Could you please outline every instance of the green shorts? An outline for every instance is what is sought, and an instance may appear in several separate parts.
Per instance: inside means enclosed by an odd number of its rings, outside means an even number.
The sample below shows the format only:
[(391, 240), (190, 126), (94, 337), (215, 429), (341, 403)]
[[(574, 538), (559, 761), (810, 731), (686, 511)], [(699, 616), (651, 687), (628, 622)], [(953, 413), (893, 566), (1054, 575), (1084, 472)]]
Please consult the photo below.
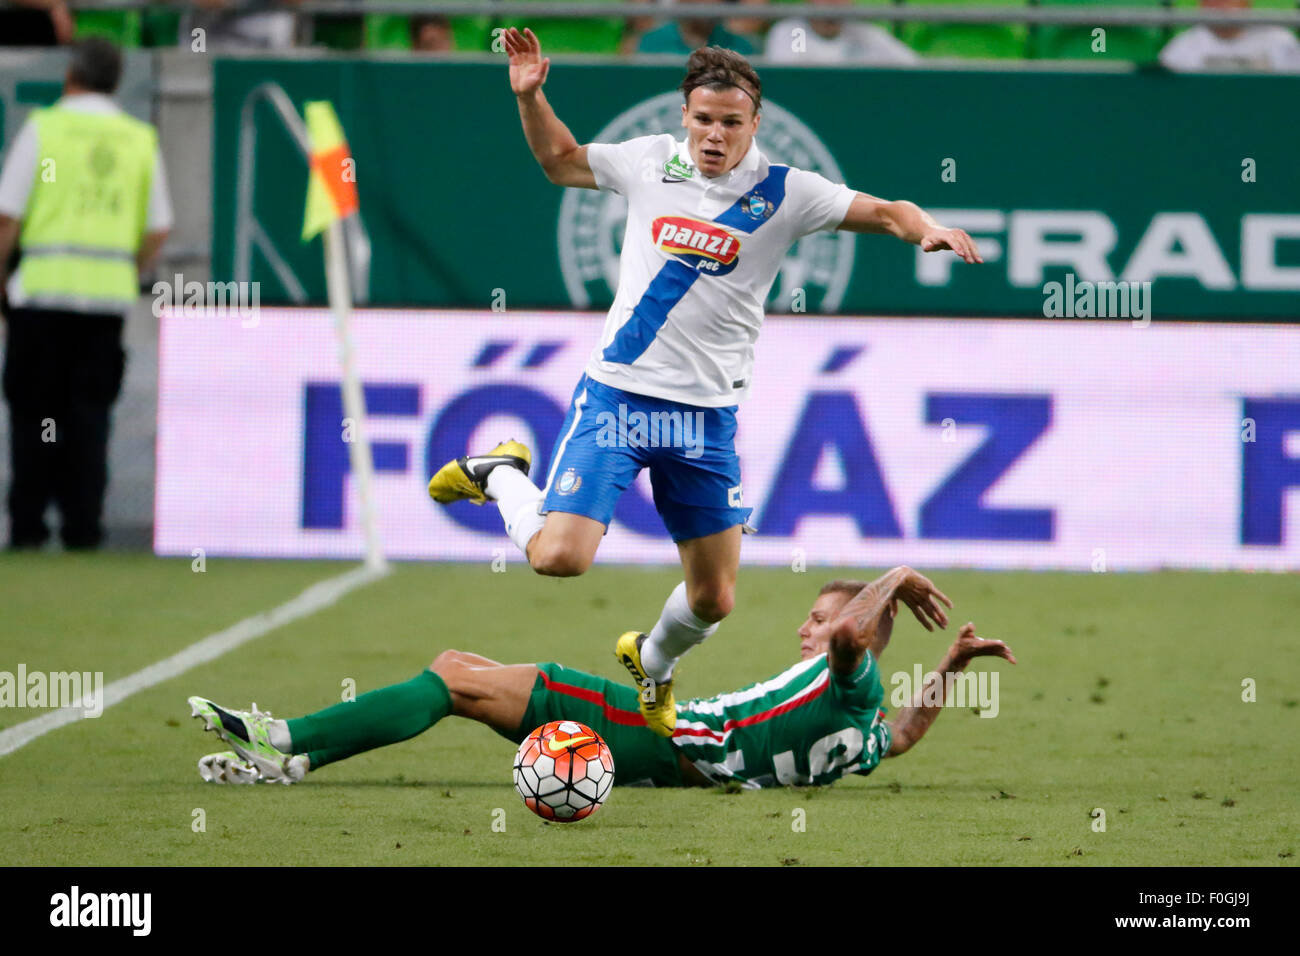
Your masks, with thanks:
[(615, 785), (650, 785), (658, 787), (677, 787), (685, 785), (678, 760), (678, 753), (669, 740), (648, 729), (639, 711), (638, 696), (634, 688), (553, 663), (538, 663), (539, 672), (521, 726), (512, 734), (501, 734), (517, 744), (541, 724), (558, 720), (573, 720), (586, 725), (606, 741), (615, 761)]

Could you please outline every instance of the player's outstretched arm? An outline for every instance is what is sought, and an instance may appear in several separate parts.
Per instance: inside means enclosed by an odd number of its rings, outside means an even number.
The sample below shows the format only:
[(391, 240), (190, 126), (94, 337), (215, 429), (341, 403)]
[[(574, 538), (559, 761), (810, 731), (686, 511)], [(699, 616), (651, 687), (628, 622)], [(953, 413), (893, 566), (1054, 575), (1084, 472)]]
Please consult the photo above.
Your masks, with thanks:
[(864, 588), (841, 608), (834, 625), (828, 650), (830, 668), (834, 673), (847, 675), (855, 672), (868, 651), (878, 658), (888, 643), (892, 630), (892, 624), (900, 601), (910, 608), (922, 625), (932, 631), (935, 623), (946, 628), (947, 618), (942, 605), (952, 606), (952, 602), (923, 575), (904, 565), (891, 570)]
[[(906, 752), (921, 739), (940, 712), (957, 675), (964, 671), (971, 660), (979, 656), (997, 656), (1015, 665), (1016, 659), (1005, 642), (979, 638), (972, 622), (962, 626), (956, 639), (936, 669), (927, 675), (921, 689), (917, 691), (911, 703), (899, 711), (895, 720), (888, 722), (893, 736), (886, 757), (894, 757)], [(938, 700), (942, 703), (926, 705), (925, 700)], [(935, 682), (942, 682), (942, 691), (934, 687)]]
[(597, 189), (595, 177), (587, 161), (586, 147), (578, 144), (572, 133), (558, 118), (541, 91), (549, 71), (550, 60), (541, 56), (540, 42), (529, 28), (522, 32), (512, 26), (503, 34), (509, 59), (510, 82), (517, 99), (525, 137), (534, 156), (550, 181), (558, 185)]
[(852, 202), (844, 220), (838, 228), (847, 231), (892, 235), (907, 242), (918, 245), (926, 252), (950, 249), (970, 264), (982, 263), (983, 259), (974, 240), (963, 230), (945, 228), (916, 204), (905, 200), (889, 201), (859, 192)]

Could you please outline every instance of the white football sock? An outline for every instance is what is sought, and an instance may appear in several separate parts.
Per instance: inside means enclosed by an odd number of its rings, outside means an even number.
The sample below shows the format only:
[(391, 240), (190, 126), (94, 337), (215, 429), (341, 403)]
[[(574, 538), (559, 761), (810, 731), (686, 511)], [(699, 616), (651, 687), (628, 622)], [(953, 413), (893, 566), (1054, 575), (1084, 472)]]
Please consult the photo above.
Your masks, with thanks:
[(283, 753), (292, 753), (292, 741), (287, 725), (287, 721), (277, 719), (270, 721), (268, 728), (268, 739), (272, 746)]
[(543, 497), (541, 490), (518, 469), (503, 465), (493, 468), (486, 482), (486, 491), (496, 501), (504, 522), (507, 533), (526, 558), (528, 542), (544, 525), (545, 516), (538, 513), (538, 507)]
[(642, 645), (641, 660), (646, 673), (657, 682), (670, 680), (676, 661), (693, 647), (703, 641), (717, 630), (719, 623), (709, 623), (702, 620), (692, 611), (687, 600), (686, 585), (683, 581), (674, 590), (666, 601), (660, 618)]

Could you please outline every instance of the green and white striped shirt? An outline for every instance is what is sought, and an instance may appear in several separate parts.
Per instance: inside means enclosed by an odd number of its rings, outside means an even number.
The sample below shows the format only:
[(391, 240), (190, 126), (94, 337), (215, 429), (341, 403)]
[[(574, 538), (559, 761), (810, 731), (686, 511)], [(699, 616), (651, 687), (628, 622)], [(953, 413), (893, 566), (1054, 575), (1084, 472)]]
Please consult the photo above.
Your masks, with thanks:
[(883, 689), (874, 657), (869, 652), (854, 675), (838, 676), (830, 671), (826, 654), (805, 660), (775, 677), (736, 692), (679, 703), (672, 743), (707, 777), (717, 783), (738, 782), (747, 788), (833, 783), (846, 773), (869, 774), (888, 750), (891, 740), (889, 726), (883, 722)]

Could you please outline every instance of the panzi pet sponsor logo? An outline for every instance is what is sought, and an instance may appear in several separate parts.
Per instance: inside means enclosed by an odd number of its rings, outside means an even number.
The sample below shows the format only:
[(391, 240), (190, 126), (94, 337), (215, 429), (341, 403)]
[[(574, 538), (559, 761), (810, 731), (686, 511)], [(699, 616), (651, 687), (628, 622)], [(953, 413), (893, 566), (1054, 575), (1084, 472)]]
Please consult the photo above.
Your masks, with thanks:
[(700, 270), (720, 274), (730, 271), (735, 266), (740, 247), (739, 239), (716, 224), (687, 217), (667, 216), (656, 218), (652, 224), (652, 232), (656, 246), (665, 253), (679, 257)]

